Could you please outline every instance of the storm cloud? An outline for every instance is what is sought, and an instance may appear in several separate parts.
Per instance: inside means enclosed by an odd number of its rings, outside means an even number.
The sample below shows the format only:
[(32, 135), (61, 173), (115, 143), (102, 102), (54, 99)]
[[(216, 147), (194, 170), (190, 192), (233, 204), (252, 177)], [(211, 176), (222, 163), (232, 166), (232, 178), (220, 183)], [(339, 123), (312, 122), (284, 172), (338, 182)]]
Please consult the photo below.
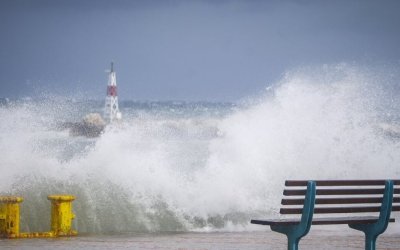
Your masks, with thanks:
[(188, 100), (233, 101), (258, 92), (281, 77), (286, 70), (303, 65), (339, 63), (343, 62), (400, 64), (400, 1), (372, 1), (366, 0), (336, 1), (154, 1), (100, 0), (96, 1), (82, 0), (1, 0), (0, 5), (0, 97), (18, 97), (39, 95), (44, 92), (74, 96), (86, 96), (90, 98), (103, 98), (107, 77), (104, 72), (111, 61), (115, 62), (120, 98), (140, 100)]

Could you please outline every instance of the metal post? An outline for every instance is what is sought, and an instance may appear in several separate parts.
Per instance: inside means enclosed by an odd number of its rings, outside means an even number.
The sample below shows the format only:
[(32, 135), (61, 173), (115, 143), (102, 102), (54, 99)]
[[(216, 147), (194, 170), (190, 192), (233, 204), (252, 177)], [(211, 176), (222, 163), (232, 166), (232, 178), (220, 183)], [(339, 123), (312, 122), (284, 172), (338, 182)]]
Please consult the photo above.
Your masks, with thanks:
[(51, 201), (51, 231), (57, 236), (68, 236), (75, 235), (78, 233), (71, 229), (72, 221), (75, 217), (72, 211), (72, 201), (75, 200), (75, 197), (71, 195), (49, 195), (47, 199)]
[(6, 238), (14, 238), (19, 236), (20, 232), (20, 208), (19, 204), (23, 201), (23, 197), (7, 196), (0, 196), (0, 233), (1, 237)]

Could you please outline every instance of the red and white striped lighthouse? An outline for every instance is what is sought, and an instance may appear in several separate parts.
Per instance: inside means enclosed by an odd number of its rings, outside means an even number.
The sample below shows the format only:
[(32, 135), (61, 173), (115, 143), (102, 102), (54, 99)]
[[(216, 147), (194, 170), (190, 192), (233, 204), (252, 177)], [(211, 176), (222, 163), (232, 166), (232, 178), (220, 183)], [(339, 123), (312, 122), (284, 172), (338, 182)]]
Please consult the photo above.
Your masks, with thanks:
[(104, 116), (107, 121), (112, 122), (116, 120), (120, 120), (122, 116), (119, 110), (118, 102), (117, 89), (116, 80), (116, 76), (115, 72), (113, 68), (113, 62), (111, 62), (111, 70), (109, 73), (108, 83), (107, 88), (107, 93), (105, 101), (105, 105)]

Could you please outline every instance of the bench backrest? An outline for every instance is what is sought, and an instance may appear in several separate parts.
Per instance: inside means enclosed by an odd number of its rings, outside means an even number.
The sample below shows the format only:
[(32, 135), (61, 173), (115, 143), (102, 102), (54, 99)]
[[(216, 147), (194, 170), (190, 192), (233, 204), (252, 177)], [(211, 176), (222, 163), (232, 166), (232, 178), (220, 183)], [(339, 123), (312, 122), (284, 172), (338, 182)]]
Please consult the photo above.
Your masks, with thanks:
[[(316, 197), (315, 201), (314, 214), (327, 214), (350, 213), (364, 213), (381, 212), (382, 207), (385, 203), (383, 194), (389, 189), (385, 186), (386, 180), (316, 180)], [(305, 194), (308, 181), (304, 180), (289, 180), (285, 182), (284, 199), (283, 197), (281, 204), (285, 206), (280, 209), (280, 214), (302, 214)], [(400, 180), (392, 180), (394, 186), (393, 191), (393, 199), (391, 205), (391, 211), (400, 211)]]

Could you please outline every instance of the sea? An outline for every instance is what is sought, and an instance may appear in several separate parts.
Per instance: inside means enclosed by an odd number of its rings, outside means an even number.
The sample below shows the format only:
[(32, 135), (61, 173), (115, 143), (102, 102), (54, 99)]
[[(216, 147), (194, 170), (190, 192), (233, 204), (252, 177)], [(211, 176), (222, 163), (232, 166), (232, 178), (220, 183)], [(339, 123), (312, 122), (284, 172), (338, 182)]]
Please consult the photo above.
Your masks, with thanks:
[[(36, 239), (0, 240), (0, 249), (73, 249), (78, 248), (123, 249), (286, 249), (286, 238), (270, 231), (268, 227), (250, 224), (251, 218), (267, 218), (279, 216), (280, 201), (285, 179), (362, 179), (377, 178), (400, 179), (400, 74), (369, 68), (341, 64), (290, 71), (255, 95), (232, 102), (180, 101), (144, 101), (120, 99), (121, 121), (108, 124), (100, 136), (92, 138), (72, 135), (63, 123), (78, 122), (89, 113), (103, 114), (104, 99), (93, 100), (48, 94), (38, 97), (11, 99), (0, 104), (0, 194), (21, 196), (25, 199), (21, 205), (21, 232), (35, 232), (48, 231), (50, 227), (50, 203), (46, 196), (52, 194), (71, 194), (76, 196), (73, 206), (75, 217), (72, 227), (79, 232), (79, 237), (56, 239)], [(314, 227), (304, 249), (363, 249), (363, 236), (341, 225), (339, 226)], [(397, 222), (391, 224), (379, 244), (386, 249), (400, 249), (400, 227)]]

